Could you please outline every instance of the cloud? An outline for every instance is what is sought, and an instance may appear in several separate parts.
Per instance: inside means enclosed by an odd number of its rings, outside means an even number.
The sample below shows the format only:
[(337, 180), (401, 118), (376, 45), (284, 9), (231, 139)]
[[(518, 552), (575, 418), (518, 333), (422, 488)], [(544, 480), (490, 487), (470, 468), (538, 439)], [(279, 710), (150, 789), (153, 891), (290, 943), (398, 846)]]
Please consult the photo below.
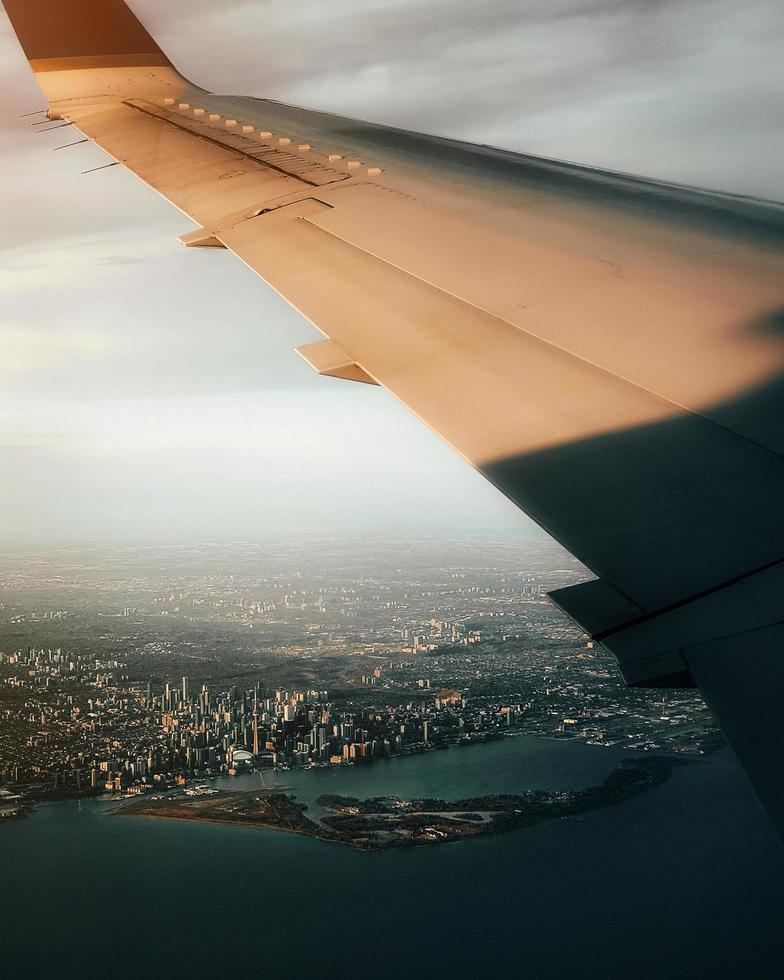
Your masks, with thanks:
[[(284, 534), (360, 534), (364, 532), (526, 527), (517, 510), (439, 440), (376, 388), (325, 381), (322, 391), (292, 399), (284, 392), (216, 397), (117, 399), (99, 404), (91, 401), (63, 406), (17, 402), (15, 413), (39, 451), (7, 454), (3, 459), (4, 479), (0, 484), (0, 539), (8, 546), (31, 540), (57, 545), (111, 540), (140, 542), (235, 537), (251, 539)], [(14, 420), (14, 411), (7, 407), (7, 423)]]
[(7, 396), (35, 387), (39, 398), (67, 400), (210, 394), (287, 388), (299, 391), (312, 389), (319, 379), (293, 351), (296, 345), (317, 339), (315, 331), (259, 279), (225, 251), (184, 249), (175, 239), (181, 220), (172, 214), (173, 228), (164, 224), (145, 229), (145, 234), (121, 232), (77, 235), (0, 251), (0, 387)]
[(246, 2), (189, 2), (187, 22), (179, 4), (135, 0), (135, 8), (185, 72), (215, 91), (269, 97), (408, 128), (737, 192), (784, 199), (784, 181), (779, 164), (784, 148), (784, 60), (780, 56), (784, 25), (784, 9), (778, 0), (690, 0), (484, 0), (344, 0), (338, 6), (317, 0)]
[(76, 352), (81, 356), (87, 356), (103, 362), (110, 351), (117, 346), (115, 339), (95, 327), (37, 330), (26, 327), (10, 325), (0, 325), (0, 381), (12, 374), (23, 375), (28, 384), (31, 372), (39, 373), (41, 369), (60, 365), (62, 359)]

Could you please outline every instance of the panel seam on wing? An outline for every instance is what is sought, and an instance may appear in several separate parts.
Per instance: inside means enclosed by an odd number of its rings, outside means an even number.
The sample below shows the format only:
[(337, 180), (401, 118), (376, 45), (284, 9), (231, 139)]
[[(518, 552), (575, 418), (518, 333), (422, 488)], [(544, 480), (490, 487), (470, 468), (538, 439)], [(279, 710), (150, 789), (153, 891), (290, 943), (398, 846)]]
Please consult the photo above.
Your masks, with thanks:
[(784, 459), (784, 455), (766, 445), (746, 436), (702, 413), (664, 396), (651, 389), (639, 384), (622, 374), (618, 374), (603, 366), (552, 341), (546, 339), (507, 319), (456, 294), (388, 259), (319, 224), (311, 218), (296, 219), (304, 221), (326, 234), (360, 251), (429, 287), (482, 314), (497, 320), (520, 332), (530, 339), (580, 362), (624, 384), (637, 391), (642, 392), (684, 414), (694, 416), (744, 442), (764, 450), (780, 459)]

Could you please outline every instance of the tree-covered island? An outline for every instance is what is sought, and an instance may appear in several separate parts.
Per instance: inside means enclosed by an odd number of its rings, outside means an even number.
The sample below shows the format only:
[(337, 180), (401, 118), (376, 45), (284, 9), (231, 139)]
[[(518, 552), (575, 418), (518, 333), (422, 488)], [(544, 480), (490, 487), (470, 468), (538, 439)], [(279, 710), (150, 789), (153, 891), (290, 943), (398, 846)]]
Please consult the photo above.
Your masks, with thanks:
[(301, 833), (331, 842), (349, 844), (364, 850), (431, 845), (538, 826), (551, 821), (573, 817), (591, 810), (612, 805), (666, 782), (675, 766), (685, 764), (685, 760), (659, 756), (624, 760), (601, 784), (584, 789), (560, 791), (530, 790), (520, 794), (496, 794), (452, 800), (429, 798), (406, 800), (391, 796), (361, 800), (350, 796), (324, 795), (317, 802), (321, 814), (307, 815), (307, 807), (290, 794), (279, 790), (259, 790), (238, 793), (212, 791), (210, 795), (143, 797), (116, 808), (112, 813), (119, 814), (245, 825)]

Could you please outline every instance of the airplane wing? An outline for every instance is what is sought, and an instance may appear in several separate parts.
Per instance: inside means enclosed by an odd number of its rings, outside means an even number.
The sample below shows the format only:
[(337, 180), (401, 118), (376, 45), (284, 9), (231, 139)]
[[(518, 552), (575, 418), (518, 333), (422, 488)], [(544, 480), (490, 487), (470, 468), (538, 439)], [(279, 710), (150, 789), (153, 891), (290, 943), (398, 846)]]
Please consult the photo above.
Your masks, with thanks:
[(595, 579), (552, 594), (556, 603), (618, 658), (625, 681), (638, 686), (700, 686), (780, 831), (784, 828), (784, 784), (778, 763), (784, 746), (776, 711), (784, 674), (781, 645), (784, 584), (784, 208), (779, 204), (683, 187), (385, 127), (270, 101), (212, 95), (183, 79), (122, 0), (2, 0), (50, 106), (49, 116), (72, 124), (198, 224), (183, 244), (228, 248), (302, 313), (324, 337), (298, 351), (318, 373), (384, 386), (597, 575)]

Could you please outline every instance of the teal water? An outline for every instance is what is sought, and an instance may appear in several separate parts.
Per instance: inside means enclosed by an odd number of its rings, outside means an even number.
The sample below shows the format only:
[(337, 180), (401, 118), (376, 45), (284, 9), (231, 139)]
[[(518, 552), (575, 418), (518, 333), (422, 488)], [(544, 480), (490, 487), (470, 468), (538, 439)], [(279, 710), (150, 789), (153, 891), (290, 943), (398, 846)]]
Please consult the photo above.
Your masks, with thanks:
[[(779, 978), (784, 950), (784, 854), (730, 756), (724, 752), (709, 763), (676, 769), (668, 783), (620, 805), (534, 830), (439, 847), (369, 854), (296, 835), (247, 828), (110, 817), (106, 801), (44, 805), (24, 821), (0, 827), (0, 976), (11, 978), (285, 977), (472, 978), (491, 973), (540, 978)], [(616, 765), (620, 750), (516, 737), (503, 742), (343, 770), (282, 773), (276, 779), (310, 802), (324, 792), (442, 796), (593, 784)], [(256, 775), (230, 781), (239, 788), (260, 784)]]
[[(430, 794), (453, 799), (471, 795), (481, 795), (496, 792), (518, 792), (531, 788), (551, 789), (568, 788), (578, 789), (599, 783), (629, 753), (613, 748), (593, 749), (576, 740), (554, 742), (529, 736), (517, 736), (498, 741), (455, 749), (381, 761), (368, 766), (343, 767), (309, 770), (292, 770), (263, 775), (264, 786), (287, 788), (301, 801), (315, 808), (317, 798), (325, 793), (339, 793), (363, 798), (390, 794), (410, 799)], [(263, 783), (258, 774), (212, 780), (221, 788), (242, 790), (255, 788)]]

